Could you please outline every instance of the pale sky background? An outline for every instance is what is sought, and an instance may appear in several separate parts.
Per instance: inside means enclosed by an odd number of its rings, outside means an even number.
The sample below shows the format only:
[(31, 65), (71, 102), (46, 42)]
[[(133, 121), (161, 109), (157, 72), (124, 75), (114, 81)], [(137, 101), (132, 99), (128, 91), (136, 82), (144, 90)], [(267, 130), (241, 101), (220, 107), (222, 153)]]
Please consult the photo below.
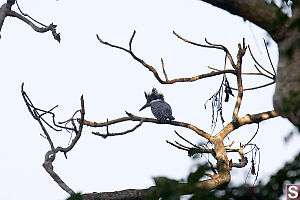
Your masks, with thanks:
[[(171, 85), (161, 85), (148, 70), (124, 52), (101, 44), (96, 38), (96, 34), (106, 41), (126, 47), (133, 31), (137, 31), (133, 44), (133, 49), (137, 56), (155, 67), (163, 78), (160, 59), (164, 59), (165, 66), (169, 79), (180, 77), (188, 77), (211, 71), (206, 66), (222, 69), (224, 60), (224, 53), (218, 50), (201, 48), (185, 43), (172, 34), (173, 30), (182, 36), (195, 42), (204, 43), (204, 38), (211, 42), (225, 45), (235, 58), (237, 51), (237, 45), (244, 37), (258, 60), (267, 68), (271, 70), (264, 47), (263, 37), (270, 42), (269, 48), (273, 63), (277, 65), (278, 59), (277, 46), (268, 36), (266, 32), (240, 18), (197, 0), (113, 0), (109, 1), (31, 0), (20, 1), (21, 10), (45, 24), (55, 23), (62, 40), (60, 44), (54, 40), (50, 32), (42, 34), (34, 32), (28, 25), (14, 18), (6, 18), (1, 34), (0, 46), (1, 64), (0, 82), (1, 96), (0, 171), (0, 199), (32, 199), (57, 200), (64, 199), (69, 195), (61, 189), (46, 172), (42, 166), (45, 154), (50, 148), (48, 142), (40, 136), (42, 132), (37, 122), (33, 120), (24, 103), (20, 92), (22, 82), (25, 82), (25, 89), (34, 104), (38, 107), (46, 109), (59, 105), (55, 110), (58, 122), (66, 120), (80, 107), (80, 95), (84, 95), (87, 120), (100, 122), (125, 116), (125, 111), (141, 116), (153, 117), (150, 109), (138, 111), (145, 103), (144, 90), (149, 91), (154, 87), (164, 93), (166, 101), (172, 106), (174, 118), (179, 121), (189, 122), (206, 131), (211, 133), (211, 109), (204, 109), (204, 103), (216, 92), (221, 82), (222, 76), (202, 80), (191, 83), (178, 83)], [(85, 127), (81, 138), (66, 160), (62, 154), (58, 155), (54, 163), (54, 169), (69, 186), (77, 192), (92, 192), (111, 191), (134, 188), (145, 188), (153, 185), (152, 177), (161, 176), (177, 179), (186, 177), (194, 164), (206, 159), (191, 160), (186, 153), (167, 144), (165, 140), (182, 142), (174, 133), (174, 129), (194, 143), (204, 142), (201, 138), (190, 130), (173, 126), (144, 123), (140, 128), (128, 135), (104, 139), (91, 134), (92, 129)], [(259, 132), (253, 142), (257, 144), (261, 151), (259, 180), (264, 180), (283, 165), (285, 161), (290, 161), (299, 150), (299, 136), (295, 136), (287, 145), (282, 138), (294, 129), (287, 120), (278, 117), (261, 123)], [(275, 86), (244, 93), (240, 116), (272, 110), (272, 98)], [(231, 134), (225, 143), (235, 142), (234, 147), (249, 140), (255, 132), (257, 125), (249, 125)], [(49, 130), (56, 146), (67, 146), (71, 134), (65, 132), (53, 132)], [(232, 184), (244, 182), (250, 166), (243, 169), (232, 169)], [(231, 98), (229, 103), (223, 104), (225, 121), (230, 122), (235, 99)], [(245, 87), (254, 86), (269, 80), (247, 77), (244, 81)], [(255, 71), (248, 51), (244, 58), (243, 71)], [(110, 127), (111, 132), (124, 131), (137, 123), (125, 123)], [(234, 78), (229, 74), (231, 86), (235, 86)], [(250, 177), (248, 183), (252, 184), (255, 177)], [(105, 128), (92, 130), (105, 132)], [(228, 158), (238, 159), (230, 154)], [(219, 125), (214, 133), (221, 129)], [(1, 0), (1, 5), (6, 1)]]

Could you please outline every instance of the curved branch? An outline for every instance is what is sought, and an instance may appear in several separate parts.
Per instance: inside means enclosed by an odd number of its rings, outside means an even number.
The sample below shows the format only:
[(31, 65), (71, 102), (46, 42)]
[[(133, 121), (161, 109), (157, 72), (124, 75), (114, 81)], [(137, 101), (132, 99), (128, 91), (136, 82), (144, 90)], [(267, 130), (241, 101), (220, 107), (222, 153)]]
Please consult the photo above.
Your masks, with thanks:
[(258, 86), (249, 88), (243, 89), (243, 91), (253, 90), (258, 89), (269, 86), (273, 84), (275, 84), (275, 80), (272, 81), (272, 82)]
[(261, 72), (262, 71), (255, 65), (254, 65), (258, 72), (259, 70), (260, 74), (261, 74), (269, 78), (274, 80), (276, 76), (276, 73), (273, 66), (272, 62), (270, 58), (269, 52), (267, 46), (266, 48), (267, 54), (273, 70), (273, 73), (272, 73), (263, 67), (262, 66), (259, 62), (258, 64), (258, 61), (257, 61), (252, 53), (250, 46), (248, 44), (248, 48), (251, 56), (255, 63), (264, 71), (270, 75), (271, 75), (271, 77)]
[(258, 123), (265, 120), (279, 116), (274, 109), (273, 111), (269, 111), (256, 114), (248, 114), (242, 117), (240, 117), (236, 120), (231, 122), (224, 127), (217, 135), (218, 136), (222, 138), (225, 138), (228, 134), (242, 126), (247, 124)]
[(287, 18), (287, 16), (283, 13), (280, 10), (273, 2), (269, 3), (264, 0), (201, 0), (203, 1), (225, 10), (229, 12), (234, 15), (237, 15), (241, 17), (246, 20), (248, 20), (264, 29), (271, 34), (274, 40), (278, 42), (283, 39), (285, 34), (288, 29), (284, 23)]
[(7, 17), (7, 13), (11, 8), (11, 6), (7, 3), (3, 4), (0, 8), (0, 33), (2, 28), (6, 15)]
[[(192, 77), (184, 78), (177, 78), (169, 80), (167, 76), (166, 77), (166, 73), (163, 62), (162, 60), (162, 64), (164, 75), (166, 80), (163, 80), (159, 75), (156, 69), (152, 66), (148, 64), (143, 60), (135, 55), (131, 48), (132, 44), (133, 38), (134, 37), (136, 32), (134, 31), (129, 43), (129, 49), (116, 45), (112, 44), (101, 39), (98, 34), (96, 35), (98, 40), (103, 44), (108, 46), (122, 50), (131, 55), (134, 59), (140, 63), (150, 71), (151, 71), (157, 80), (162, 84), (171, 84), (179, 82), (191, 82), (196, 81), (201, 79), (215, 76), (228, 73), (235, 74), (236, 74), (236, 71), (232, 69), (228, 69), (219, 71), (214, 71), (204, 74), (197, 75)], [(215, 47), (209, 46), (210, 47), (225, 50), (219, 47)]]
[(70, 195), (75, 194), (75, 192), (66, 184), (65, 183), (59, 176), (58, 174), (54, 172), (52, 162), (48, 161), (45, 161), (43, 164), (44, 169), (45, 169), (48, 173), (59, 186)]
[(126, 134), (132, 132), (142, 125), (142, 124), (144, 121), (144, 119), (142, 119), (139, 124), (138, 124), (131, 129), (121, 132), (115, 133), (109, 133), (108, 130), (108, 124), (107, 127), (107, 132), (106, 134), (102, 134), (98, 132), (92, 132), (92, 134), (103, 137), (105, 139), (106, 137), (113, 136), (125, 135)]
[(11, 10), (10, 9), (7, 13), (7, 16), (14, 17), (18, 18), (19, 19), (27, 24), (32, 27), (32, 29), (36, 31), (37, 32), (42, 33), (46, 32), (50, 30), (51, 31), (54, 38), (56, 40), (59, 42), (60, 42), (60, 34), (56, 32), (56, 29), (57, 25), (54, 25), (52, 22), (49, 26), (43, 27), (39, 27), (37, 26), (32, 22), (28, 19), (16, 12)]
[(205, 39), (206, 43), (210, 45), (205, 45), (193, 42), (184, 38), (178, 34), (174, 31), (173, 30), (173, 34), (177, 36), (177, 37), (185, 42), (198, 46), (206, 48), (213, 48), (222, 50), (226, 53), (226, 57), (228, 57), (230, 61), (232, 66), (233, 66), (234, 68), (235, 64), (231, 55), (227, 48), (224, 46), (219, 44), (215, 44), (208, 42), (206, 38)]
[[(168, 124), (176, 126), (184, 127), (192, 130), (198, 134), (199, 135), (205, 138), (210, 141), (212, 141), (213, 138), (214, 137), (204, 131), (193, 125), (188, 123), (176, 121), (168, 121), (164, 123), (159, 121), (159, 120), (152, 118), (145, 118), (136, 116), (130, 113), (129, 112), (129, 116), (116, 119), (105, 122), (92, 122), (85, 120), (83, 122), (84, 125), (92, 127), (105, 127), (114, 124), (126, 121), (140, 121), (153, 123), (160, 124)], [(81, 120), (80, 118), (76, 120), (78, 121)]]
[(21, 93), (24, 101), (30, 113), (35, 120), (38, 121), (39, 124), (45, 135), (47, 140), (49, 143), (51, 149), (50, 151), (54, 152), (51, 157), (51, 161), (53, 161), (55, 158), (56, 154), (54, 144), (43, 123), (43, 119), (41, 115), (41, 114), (38, 113), (37, 109), (33, 104), (27, 94), (24, 90), (24, 83), (22, 83), (21, 89)]
[[(82, 133), (83, 127), (83, 123), (85, 114), (84, 101), (83, 96), (81, 96), (81, 105), (80, 114), (81, 112), (80, 119), (82, 120), (78, 120), (79, 125), (79, 129), (76, 128), (74, 117), (78, 111), (76, 111), (72, 118), (64, 122), (66, 124), (70, 122), (72, 123), (72, 128), (68, 127), (58, 126), (58, 127), (68, 131), (70, 130), (74, 131), (76, 135), (68, 146), (64, 148), (59, 146), (55, 148), (52, 140), (46, 128), (43, 123), (44, 123), (54, 130), (59, 131), (56, 129), (43, 119), (44, 115), (48, 114), (52, 115), (52, 118), (54, 126), (57, 126), (56, 124), (54, 118), (55, 114), (51, 112), (56, 106), (48, 111), (45, 111), (34, 106), (32, 102), (24, 90), (24, 82), (21, 88), (21, 92), (25, 103), (29, 111), (34, 119), (37, 120), (44, 133), (45, 137), (50, 144), (51, 148), (45, 155), (43, 166), (48, 173), (60, 187), (70, 195), (75, 194), (75, 192), (67, 185), (64, 182), (54, 170), (53, 167), (53, 163), (58, 152), (62, 152), (67, 159), (67, 152), (71, 151), (80, 138)], [(42, 112), (42, 114), (39, 113)]]

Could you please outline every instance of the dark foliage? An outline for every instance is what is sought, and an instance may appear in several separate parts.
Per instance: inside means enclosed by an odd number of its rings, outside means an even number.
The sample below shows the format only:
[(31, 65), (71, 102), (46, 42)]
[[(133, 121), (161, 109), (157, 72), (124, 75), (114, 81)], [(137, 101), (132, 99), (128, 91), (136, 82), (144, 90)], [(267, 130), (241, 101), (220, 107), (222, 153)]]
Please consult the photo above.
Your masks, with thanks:
[[(237, 187), (229, 187), (225, 190), (217, 190), (208, 191), (200, 190), (194, 193), (189, 199), (192, 200), (206, 199), (217, 200), (223, 200), (227, 199), (234, 200), (276, 200), (280, 198), (284, 193), (285, 188), (287, 183), (295, 183), (296, 181), (300, 181), (300, 151), (299, 153), (292, 162), (286, 163), (284, 167), (276, 172), (270, 179), (266, 184), (259, 183), (255, 186), (245, 185), (241, 185)], [(151, 200), (158, 199), (159, 194), (163, 200), (179, 200), (182, 194), (182, 190), (180, 190), (180, 182), (176, 180), (166, 178), (165, 177), (154, 178), (157, 188), (156, 199), (154, 195)], [(192, 186), (196, 182), (202, 177), (208, 169), (207, 165), (199, 165), (196, 171), (189, 174), (187, 179), (188, 183)]]

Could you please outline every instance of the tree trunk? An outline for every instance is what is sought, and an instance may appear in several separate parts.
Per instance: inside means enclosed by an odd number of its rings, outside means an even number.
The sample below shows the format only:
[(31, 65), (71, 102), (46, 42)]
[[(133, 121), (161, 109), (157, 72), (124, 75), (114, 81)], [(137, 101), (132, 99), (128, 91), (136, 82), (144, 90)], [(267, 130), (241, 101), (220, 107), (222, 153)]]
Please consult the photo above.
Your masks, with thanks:
[(276, 81), (276, 86), (275, 93), (273, 99), (274, 107), (277, 112), (281, 115), (288, 118), (290, 121), (300, 129), (300, 52), (299, 48), (300, 38), (300, 33), (296, 30), (291, 29), (287, 32), (285, 37), (282, 41), (278, 42), (279, 52), (279, 60)]

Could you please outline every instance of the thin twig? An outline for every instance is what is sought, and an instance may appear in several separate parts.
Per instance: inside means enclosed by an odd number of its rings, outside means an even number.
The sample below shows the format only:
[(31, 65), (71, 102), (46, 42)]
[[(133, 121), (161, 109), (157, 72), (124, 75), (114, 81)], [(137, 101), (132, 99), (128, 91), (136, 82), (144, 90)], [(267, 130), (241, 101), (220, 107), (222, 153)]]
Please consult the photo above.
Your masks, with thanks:
[(257, 61), (252, 53), (250, 46), (249, 44), (248, 47), (248, 48), (251, 56), (255, 63), (263, 70), (272, 76), (274, 76), (274, 74), (273, 74), (269, 71), (267, 70), (263, 67), (262, 66), (259, 62), (258, 64), (258, 61)]
[(24, 90), (24, 83), (22, 83), (21, 90), (21, 94), (22, 92), (23, 99), (29, 111), (34, 119), (37, 120), (40, 126), (43, 131), (43, 132), (46, 137), (48, 142), (49, 142), (51, 149), (53, 153), (51, 159), (52, 160), (56, 159), (55, 158), (55, 148), (52, 140), (41, 120), (41, 118), (37, 111), (36, 110), (28, 96)]
[(205, 45), (193, 42), (182, 37), (174, 31), (173, 30), (173, 34), (177, 36), (177, 37), (185, 42), (189, 43), (193, 45), (202, 47), (207, 48), (211, 48), (223, 50), (226, 54), (226, 55), (229, 59), (231, 63), (231, 64), (234, 68), (235, 64), (231, 55), (227, 48), (225, 46), (217, 44), (213, 44), (207, 41), (206, 37), (205, 40), (205, 42), (210, 45)]
[(270, 79), (274, 80), (274, 76), (270, 76), (264, 73), (262, 73), (262, 72), (256, 65), (255, 63), (254, 66), (259, 73), (264, 76)]
[(175, 142), (177, 145), (187, 149), (191, 149), (191, 147), (186, 146), (176, 141)]
[(23, 12), (22, 11), (19, 6), (18, 1), (16, 1), (16, 4), (18, 9), (23, 16), (27, 17), (33, 21), (41, 25), (42, 26), (46, 27), (47, 26), (42, 23), (36, 20), (29, 15)]
[(132, 56), (134, 60), (138, 61), (140, 63), (150, 71), (151, 71), (157, 80), (162, 84), (171, 84), (179, 82), (192, 82), (205, 78), (211, 77), (228, 73), (234, 74), (237, 72), (236, 71), (231, 69), (220, 71), (212, 72), (204, 74), (197, 75), (192, 77), (184, 78), (177, 78), (170, 80), (164, 80), (160, 77), (158, 73), (154, 67), (148, 64), (143, 60), (135, 55), (135, 53), (133, 52), (131, 47), (133, 38), (135, 34), (135, 30), (133, 33), (133, 34), (130, 39), (129, 44), (129, 49), (116, 45), (112, 44), (101, 39), (99, 35), (97, 33), (96, 36), (99, 42), (105, 45), (122, 50), (123, 51), (124, 51)]
[[(275, 84), (275, 80), (272, 81), (272, 82), (258, 86), (249, 88), (243, 89), (243, 91), (246, 91), (258, 89), (269, 86), (270, 85)], [(237, 90), (237, 88), (233, 88), (231, 87), (232, 90)]]
[(196, 148), (200, 148), (199, 147), (188, 140), (186, 139), (182, 136), (175, 130), (174, 131), (178, 137), (179, 137), (186, 142)]
[(189, 151), (189, 148), (185, 148), (177, 145), (167, 140), (166, 141), (167, 143), (177, 148), (185, 151)]
[(144, 119), (141, 119), (140, 123), (135, 126), (131, 129), (121, 132), (115, 133), (109, 133), (108, 130), (108, 121), (107, 119), (106, 129), (107, 127), (107, 132), (106, 134), (102, 134), (98, 132), (92, 132), (92, 134), (103, 137), (104, 139), (108, 137), (115, 136), (125, 135), (126, 134), (134, 131), (139, 127), (141, 126), (144, 121)]
[(165, 70), (164, 65), (163, 59), (161, 57), (161, 62), (163, 71), (166, 81), (170, 81), (168, 79), (168, 77)]
[[(45, 120), (43, 118), (44, 115), (48, 114), (52, 115), (53, 123), (56, 127), (57, 125), (55, 121), (55, 114), (51, 111), (58, 106), (56, 106), (49, 110), (48, 111), (35, 107), (30, 99), (24, 90), (24, 82), (21, 88), (21, 92), (25, 103), (29, 111), (35, 120), (37, 120), (44, 134), (43, 137), (46, 138), (49, 143), (51, 148), (45, 155), (45, 159), (43, 165), (45, 169), (58, 185), (65, 191), (71, 195), (75, 193), (72, 189), (65, 184), (56, 172), (54, 172), (53, 163), (58, 152), (62, 152), (65, 156), (67, 158), (66, 154), (73, 148), (78, 141), (81, 135), (83, 129), (83, 125), (85, 113), (83, 96), (81, 96), (81, 108), (80, 112), (81, 114), (79, 122), (78, 120), (79, 126), (78, 130), (76, 126), (73, 118), (77, 111), (75, 113), (71, 119), (65, 121), (65, 123), (72, 122), (73, 127), (72, 129), (76, 134), (73, 140), (69, 142), (68, 146), (64, 148), (59, 146), (55, 148), (52, 140), (46, 128), (43, 123), (47, 124), (50, 127), (55, 130), (53, 126), (52, 126)], [(70, 130), (71, 128), (60, 126), (58, 126), (66, 130)], [(42, 111), (42, 114), (38, 113)]]
[(244, 146), (244, 147), (250, 144), (250, 142), (254, 139), (258, 132), (259, 128), (259, 123), (257, 123), (257, 129), (255, 133), (252, 137)]
[(129, 44), (129, 51), (132, 52), (132, 45), (133, 39), (136, 33), (135, 29), (130, 39)]
[(266, 40), (265, 42), (265, 38), (264, 40), (263, 38), (265, 46), (269, 60), (274, 74), (274, 76), (276, 76), (276, 72), (271, 59), (267, 45)]

